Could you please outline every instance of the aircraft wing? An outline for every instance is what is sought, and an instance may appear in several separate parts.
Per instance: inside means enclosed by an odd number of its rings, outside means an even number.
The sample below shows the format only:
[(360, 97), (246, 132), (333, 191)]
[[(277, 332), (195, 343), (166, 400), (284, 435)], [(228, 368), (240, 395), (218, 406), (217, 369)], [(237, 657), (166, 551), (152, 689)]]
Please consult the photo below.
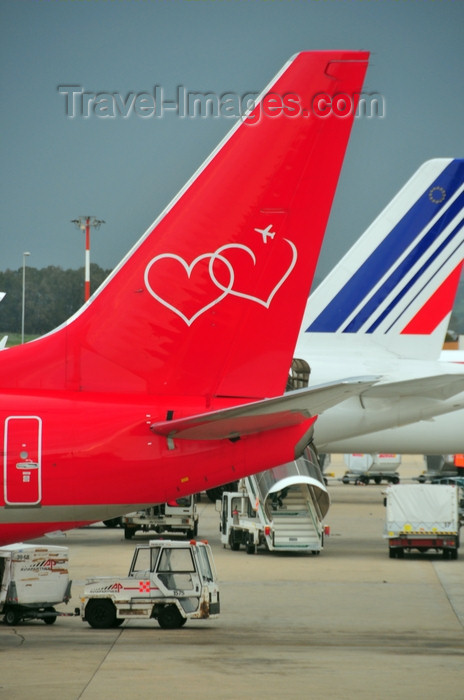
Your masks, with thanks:
[(248, 404), (183, 418), (153, 423), (150, 427), (154, 433), (170, 438), (200, 440), (238, 439), (243, 436), (265, 431), (291, 427), (297, 425), (354, 395), (358, 395), (376, 382), (378, 378), (373, 376), (351, 378), (338, 382), (332, 382), (291, 392), (279, 397), (253, 402)]
[(427, 398), (445, 400), (450, 398), (464, 391), (464, 372), (462, 375), (458, 374), (447, 374), (416, 378), (414, 379), (375, 385), (367, 388), (362, 394), (363, 398), (401, 398), (408, 397)]

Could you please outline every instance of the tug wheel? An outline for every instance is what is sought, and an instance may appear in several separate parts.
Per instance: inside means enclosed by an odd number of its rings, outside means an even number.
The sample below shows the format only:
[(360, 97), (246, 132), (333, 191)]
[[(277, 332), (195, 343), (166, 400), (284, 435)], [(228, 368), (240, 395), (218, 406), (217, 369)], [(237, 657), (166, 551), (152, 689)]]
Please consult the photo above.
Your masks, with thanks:
[(166, 605), (159, 610), (157, 618), (159, 626), (163, 629), (176, 629), (182, 627), (185, 623), (186, 619), (182, 616), (178, 609), (176, 605), (170, 604), (171, 605)]
[(116, 610), (112, 601), (107, 599), (91, 599), (88, 603), (85, 610), (85, 618), (89, 625), (97, 629), (111, 628), (117, 626), (118, 622), (116, 615)]

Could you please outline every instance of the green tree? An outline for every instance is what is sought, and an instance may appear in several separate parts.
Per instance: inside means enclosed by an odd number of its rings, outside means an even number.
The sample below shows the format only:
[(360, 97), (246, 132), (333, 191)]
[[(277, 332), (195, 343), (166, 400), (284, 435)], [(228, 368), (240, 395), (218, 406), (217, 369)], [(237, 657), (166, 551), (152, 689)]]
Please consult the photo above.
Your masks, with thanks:
[[(50, 266), (42, 269), (28, 267), (26, 271), (25, 318), (25, 331), (29, 334), (41, 335), (53, 329), (65, 321), (77, 311), (84, 302), (84, 268), (64, 270), (60, 267)], [(22, 267), (17, 270), (8, 270), (0, 273), (0, 290), (7, 293), (0, 305), (0, 333), (21, 332), (22, 310)], [(105, 270), (94, 264), (90, 264), (91, 292), (95, 291), (109, 274), (111, 270)]]

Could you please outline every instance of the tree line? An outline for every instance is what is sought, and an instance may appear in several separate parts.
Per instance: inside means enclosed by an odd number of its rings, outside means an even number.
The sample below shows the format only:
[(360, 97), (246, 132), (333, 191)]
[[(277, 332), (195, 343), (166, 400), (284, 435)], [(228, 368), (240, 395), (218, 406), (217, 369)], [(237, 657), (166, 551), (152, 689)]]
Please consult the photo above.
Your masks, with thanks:
[[(51, 266), (40, 269), (27, 266), (25, 276), (25, 300), (24, 329), (26, 334), (35, 334), (40, 335), (53, 329), (65, 321), (84, 304), (84, 267), (74, 270)], [(5, 292), (6, 296), (0, 303), (0, 333), (21, 333), (22, 319), (23, 268), (16, 270), (8, 269), (0, 274), (0, 292)], [(97, 289), (111, 271), (100, 268), (97, 264), (91, 263), (90, 270), (91, 294)]]

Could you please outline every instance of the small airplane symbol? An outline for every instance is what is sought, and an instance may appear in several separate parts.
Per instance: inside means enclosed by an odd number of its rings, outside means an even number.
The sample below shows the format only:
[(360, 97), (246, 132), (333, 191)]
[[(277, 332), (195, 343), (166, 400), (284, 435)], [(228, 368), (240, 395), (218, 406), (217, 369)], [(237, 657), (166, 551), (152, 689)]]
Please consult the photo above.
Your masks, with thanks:
[(272, 227), (272, 223), (264, 229), (255, 228), (254, 231), (255, 231), (259, 233), (263, 236), (263, 241), (266, 245), (267, 241), (267, 237), (269, 237), (274, 238), (275, 234), (275, 232), (271, 232)]

